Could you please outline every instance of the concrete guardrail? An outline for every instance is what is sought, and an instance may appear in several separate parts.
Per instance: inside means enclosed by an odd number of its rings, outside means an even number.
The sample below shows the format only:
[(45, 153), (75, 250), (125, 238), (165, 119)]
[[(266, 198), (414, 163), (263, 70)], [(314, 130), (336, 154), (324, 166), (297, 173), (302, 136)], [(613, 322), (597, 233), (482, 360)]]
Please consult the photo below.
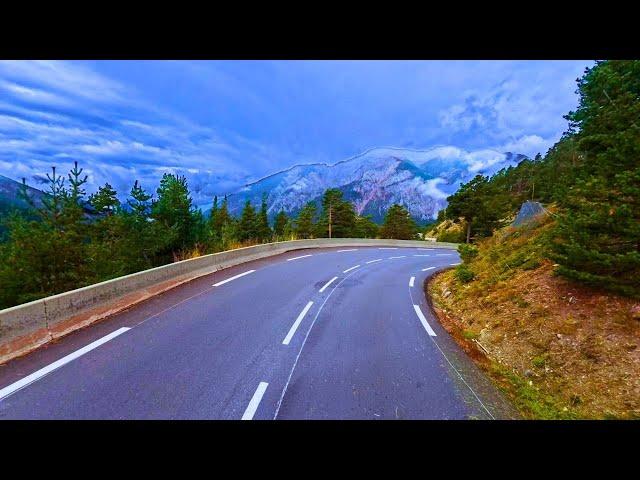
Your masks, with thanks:
[(52, 340), (108, 317), (142, 301), (197, 278), (214, 272), (250, 261), (280, 254), (293, 250), (329, 247), (355, 247), (378, 246), (456, 248), (458, 244), (422, 241), (364, 239), (310, 239), (264, 244), (211, 254), (150, 269), (5, 309), (0, 311), (0, 364), (27, 353)]

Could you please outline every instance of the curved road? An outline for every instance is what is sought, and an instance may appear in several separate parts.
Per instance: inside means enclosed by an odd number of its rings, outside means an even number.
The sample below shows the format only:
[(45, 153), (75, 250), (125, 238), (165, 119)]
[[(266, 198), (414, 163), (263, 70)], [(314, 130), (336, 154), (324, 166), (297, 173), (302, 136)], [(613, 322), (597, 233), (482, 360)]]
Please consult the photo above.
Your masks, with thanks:
[(206, 276), (158, 296), (102, 322), (76, 332), (29, 355), (0, 366), (0, 419), (468, 419), (514, 418), (514, 411), (432, 317), (422, 288), (427, 276), (460, 261), (456, 251), (439, 249), (359, 247), (300, 250), (244, 264)]

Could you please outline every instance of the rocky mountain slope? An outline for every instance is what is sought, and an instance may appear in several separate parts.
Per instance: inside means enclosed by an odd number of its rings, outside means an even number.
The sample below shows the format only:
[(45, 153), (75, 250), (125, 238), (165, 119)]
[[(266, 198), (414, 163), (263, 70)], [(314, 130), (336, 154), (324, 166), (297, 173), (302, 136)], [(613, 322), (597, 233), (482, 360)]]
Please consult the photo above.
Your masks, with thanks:
[(488, 150), (469, 152), (453, 147), (444, 146), (423, 150), (415, 150), (392, 148), (375, 148), (353, 157), (331, 165), (323, 163), (294, 166), (249, 184), (228, 197), (230, 212), (238, 215), (247, 199), (251, 200), (256, 207), (260, 203), (263, 192), (267, 194), (269, 214), (273, 216), (281, 210), (294, 215), (309, 201), (318, 201), (327, 188), (340, 188), (347, 198), (354, 203), (358, 214), (365, 215), (371, 214), (376, 221), (381, 221), (385, 210), (395, 203), (404, 204), (416, 220), (424, 222), (435, 218), (439, 210), (446, 206), (446, 197), (457, 189), (461, 182), (466, 182), (478, 173), (489, 175), (506, 166), (515, 165), (527, 157), (509, 152), (504, 153)]

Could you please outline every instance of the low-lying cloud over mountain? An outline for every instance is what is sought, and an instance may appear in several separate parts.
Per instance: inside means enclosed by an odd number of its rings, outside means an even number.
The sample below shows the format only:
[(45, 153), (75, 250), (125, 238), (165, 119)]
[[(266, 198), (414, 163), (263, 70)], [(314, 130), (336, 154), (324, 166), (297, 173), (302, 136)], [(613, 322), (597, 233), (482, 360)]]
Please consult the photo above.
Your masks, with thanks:
[(281, 210), (295, 215), (306, 202), (318, 200), (327, 188), (340, 188), (348, 199), (354, 203), (357, 213), (363, 215), (371, 214), (378, 221), (382, 220), (385, 211), (394, 203), (405, 204), (415, 219), (424, 221), (435, 218), (439, 210), (446, 206), (446, 197), (477, 174), (490, 175), (507, 166), (514, 165), (527, 157), (509, 152), (504, 153), (488, 150), (469, 152), (450, 146), (440, 146), (425, 150), (415, 150), (395, 148), (374, 148), (356, 156), (331, 165), (323, 163), (297, 165), (249, 184), (228, 198), (230, 211), (238, 215), (247, 199), (259, 206), (262, 195), (266, 192), (269, 211), (271, 217)]

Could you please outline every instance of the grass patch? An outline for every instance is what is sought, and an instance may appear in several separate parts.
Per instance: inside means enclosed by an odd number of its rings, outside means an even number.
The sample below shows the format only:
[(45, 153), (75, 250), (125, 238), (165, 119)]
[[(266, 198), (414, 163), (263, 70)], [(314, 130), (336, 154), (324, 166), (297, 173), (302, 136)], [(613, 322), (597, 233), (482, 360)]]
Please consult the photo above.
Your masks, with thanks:
[(478, 337), (478, 334), (469, 329), (466, 329), (462, 331), (462, 335), (464, 338), (468, 340), (472, 340)]
[(530, 419), (542, 419), (546, 420), (565, 419), (577, 419), (578, 415), (566, 407), (562, 407), (557, 404), (553, 397), (542, 393), (526, 380), (496, 362), (492, 362), (490, 369), (490, 373), (498, 381), (501, 388), (512, 400), (520, 412), (526, 417)]

